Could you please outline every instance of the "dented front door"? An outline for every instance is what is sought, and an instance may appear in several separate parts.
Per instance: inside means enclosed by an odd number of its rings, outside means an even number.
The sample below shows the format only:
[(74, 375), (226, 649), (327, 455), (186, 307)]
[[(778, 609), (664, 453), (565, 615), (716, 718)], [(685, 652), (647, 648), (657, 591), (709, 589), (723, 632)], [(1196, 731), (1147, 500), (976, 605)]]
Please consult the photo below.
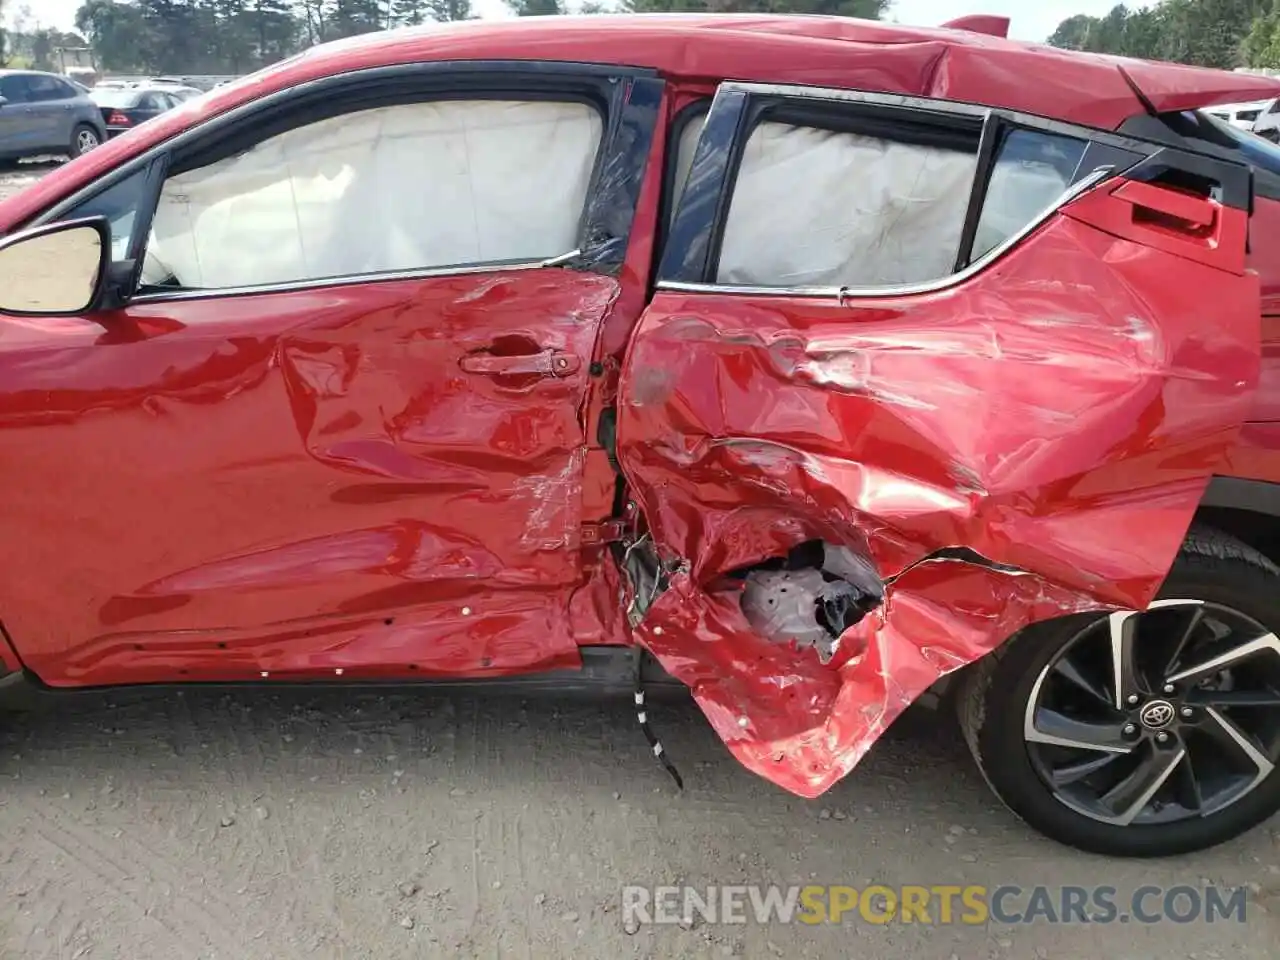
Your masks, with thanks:
[[(211, 182), (237, 203), (284, 168), (245, 150), (204, 162), (201, 153), (165, 180), (142, 271), (160, 278), (122, 309), (62, 319), (0, 319), (0, 460), (14, 466), (0, 481), (8, 521), (0, 558), (5, 626), (29, 669), (52, 685), (93, 685), (142, 681), (485, 676), (578, 665), (568, 606), (584, 577), (580, 549), (586, 434), (584, 414), (597, 335), (618, 294), (620, 269), (662, 91), (660, 80), (577, 68), (539, 71), (520, 65), (444, 76), (415, 102), (396, 88), (387, 117), (368, 117), (373, 80), (337, 91), (351, 99), (351, 112), (286, 128), (303, 159), (316, 153), (363, 122), (400, 135), (421, 130), (438, 102), (467, 116), (467, 151), (442, 119), (423, 133), (444, 145), (425, 157), (385, 136), (366, 136), (304, 185), (318, 195), (302, 214), (342, 227), (326, 246), (312, 229), (307, 250), (331, 253), (339, 269), (229, 289), (224, 277), (251, 274), (276, 251), (262, 237), (288, 236), (292, 220), (261, 216), (232, 243), (183, 243), (182, 213)], [(550, 130), (563, 145), (570, 129), (595, 131), (576, 160), (583, 194), (542, 190), (538, 200), (577, 197), (563, 215), (577, 248), (549, 261), (483, 262), (453, 266), (400, 269), (358, 275), (354, 267), (403, 239), (423, 206), (449, 230), (448, 182), (412, 194), (425, 162), (455, 173), (463, 155), (496, 182), (509, 160), (477, 128), (545, 144)], [(482, 198), (490, 243), (522, 228), (519, 216), (502, 207), (503, 196)], [(397, 189), (381, 206), (323, 201), (324, 191), (344, 183), (364, 202)], [(137, 190), (116, 222), (152, 220)], [(64, 214), (69, 218), (100, 212), (111, 189)], [(570, 127), (561, 103), (597, 120)], [(387, 215), (393, 201), (409, 212), (399, 219)], [(457, 100), (470, 79), (476, 100)], [(524, 125), (496, 123), (513, 111)], [(568, 184), (571, 170), (550, 171)]]
[[(1259, 289), (1243, 265), (1251, 186), (1246, 169), (1081, 130), (962, 105), (814, 90), (725, 84), (709, 114), (661, 267), (659, 289), (634, 336), (620, 390), (619, 459), (646, 517), (665, 573), (665, 590), (637, 611), (637, 639), (688, 685), (730, 750), (748, 767), (799, 795), (817, 796), (848, 772), (895, 717), (937, 678), (978, 658), (1028, 623), (1078, 611), (1145, 607), (1162, 583), (1207, 482), (1247, 414), (1259, 364)], [(797, 643), (784, 589), (804, 591), (811, 626), (828, 627), (829, 644)]]

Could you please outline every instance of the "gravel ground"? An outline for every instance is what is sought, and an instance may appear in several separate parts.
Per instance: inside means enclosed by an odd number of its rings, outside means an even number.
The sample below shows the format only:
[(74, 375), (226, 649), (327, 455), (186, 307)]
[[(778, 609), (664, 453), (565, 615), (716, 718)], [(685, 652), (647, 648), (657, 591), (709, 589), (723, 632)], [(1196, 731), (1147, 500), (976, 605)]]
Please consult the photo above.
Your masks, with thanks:
[[(1112, 861), (1068, 851), (1030, 832), (996, 803), (980, 780), (949, 718), (921, 712), (900, 722), (854, 774), (818, 802), (794, 799), (738, 767), (688, 701), (653, 706), (650, 715), (687, 782), (681, 795), (649, 754), (627, 702), (299, 689), (295, 691), (96, 697), (45, 713), (0, 720), (0, 957), (5, 960), (84, 957), (171, 960), (202, 958), (636, 957), (978, 958), (1272, 958), (1280, 908), (1280, 832), (1263, 827), (1242, 840), (1195, 857), (1152, 863)], [(1256, 884), (1246, 924), (972, 927), (909, 924), (646, 926), (629, 936), (619, 912), (623, 884), (713, 883), (1058, 884)]]
[[(86, 695), (50, 711), (0, 718), (0, 960), (263, 958), (584, 957), (788, 957), (947, 960), (990, 958), (1218, 960), (1273, 957), (1280, 916), (1280, 833), (1274, 821), (1237, 842), (1197, 856), (1156, 862), (1112, 861), (1063, 849), (1029, 831), (998, 805), (979, 778), (948, 714), (908, 713), (849, 778), (817, 802), (794, 798), (740, 769), (688, 701), (654, 705), (650, 716), (687, 781), (679, 794), (646, 748), (628, 703), (435, 693), (308, 690), (223, 692), (192, 689), (183, 693)], [(696, 884), (1108, 884), (1126, 892), (1144, 884), (1251, 885), (1247, 924), (959, 926), (904, 924), (662, 926), (625, 930), (619, 909), (622, 885)], [(46, 166), (0, 176), (0, 193), (17, 189)]]
[(37, 180), (44, 174), (57, 167), (60, 163), (52, 159), (42, 159), (34, 161), (27, 161), (17, 164), (0, 164), (0, 201), (6, 199)]

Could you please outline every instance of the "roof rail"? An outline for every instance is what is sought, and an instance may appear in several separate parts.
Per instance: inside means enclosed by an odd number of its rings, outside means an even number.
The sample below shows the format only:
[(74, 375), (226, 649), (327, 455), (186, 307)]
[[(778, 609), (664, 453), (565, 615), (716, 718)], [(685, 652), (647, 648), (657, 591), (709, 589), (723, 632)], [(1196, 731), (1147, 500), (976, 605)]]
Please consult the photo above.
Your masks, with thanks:
[(942, 28), (960, 30), (1003, 38), (1007, 38), (1010, 24), (1010, 17), (977, 14), (962, 17), (943, 23)]

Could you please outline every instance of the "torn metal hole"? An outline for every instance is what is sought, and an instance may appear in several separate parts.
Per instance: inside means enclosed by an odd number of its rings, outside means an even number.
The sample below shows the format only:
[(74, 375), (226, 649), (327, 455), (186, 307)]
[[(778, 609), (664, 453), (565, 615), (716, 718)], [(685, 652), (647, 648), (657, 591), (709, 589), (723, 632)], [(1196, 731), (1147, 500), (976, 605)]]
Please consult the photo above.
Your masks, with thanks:
[(627, 609), (628, 622), (634, 627), (639, 623), (657, 598), (667, 588), (668, 578), (648, 533), (626, 546), (622, 559), (622, 566), (629, 579), (632, 589), (632, 597)]
[(767, 640), (794, 644), (799, 649), (813, 648), (822, 664), (830, 662), (838, 648), (840, 636), (883, 602), (885, 586), (871, 562), (848, 548), (815, 540), (799, 545), (784, 559), (773, 560), (744, 572), (745, 585), (741, 599), (741, 608), (751, 628)]

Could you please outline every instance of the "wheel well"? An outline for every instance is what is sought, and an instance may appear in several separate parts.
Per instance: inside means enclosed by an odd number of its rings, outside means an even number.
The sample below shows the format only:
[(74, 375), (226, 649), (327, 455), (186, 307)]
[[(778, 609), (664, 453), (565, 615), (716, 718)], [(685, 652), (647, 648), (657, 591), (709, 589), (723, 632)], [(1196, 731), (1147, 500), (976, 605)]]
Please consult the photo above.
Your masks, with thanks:
[[(1270, 513), (1236, 507), (1202, 505), (1197, 510), (1192, 521), (1193, 525), (1205, 526), (1234, 537), (1280, 566), (1280, 517)], [(933, 708), (955, 688), (957, 679), (991, 654), (987, 654), (958, 671), (940, 678), (921, 699), (922, 705)]]
[(1194, 523), (1211, 527), (1236, 538), (1265, 556), (1280, 567), (1280, 517), (1247, 509), (1216, 506), (1201, 506), (1195, 514)]

